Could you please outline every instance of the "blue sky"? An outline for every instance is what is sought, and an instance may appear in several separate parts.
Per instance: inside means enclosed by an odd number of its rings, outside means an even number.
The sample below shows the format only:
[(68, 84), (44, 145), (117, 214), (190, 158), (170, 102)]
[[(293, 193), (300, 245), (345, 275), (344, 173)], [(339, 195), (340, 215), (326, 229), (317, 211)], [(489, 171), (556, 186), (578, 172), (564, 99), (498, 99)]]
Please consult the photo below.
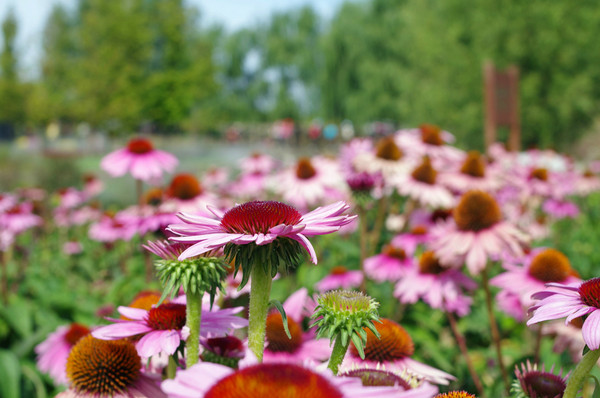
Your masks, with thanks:
[[(187, 0), (188, 4), (198, 7), (202, 13), (202, 22), (210, 24), (215, 23), (221, 24), (229, 30), (234, 30), (264, 21), (274, 12), (297, 8), (307, 4), (313, 6), (323, 17), (330, 18), (345, 0)], [(40, 54), (42, 33), (45, 21), (54, 4), (62, 4), (67, 7), (72, 7), (76, 4), (76, 0), (0, 0), (0, 22), (4, 19), (8, 11), (12, 8), (16, 14), (19, 22), (19, 31), (17, 41), (17, 47), (22, 63), (22, 75), (27, 76), (32, 76), (36, 74), (36, 64)]]

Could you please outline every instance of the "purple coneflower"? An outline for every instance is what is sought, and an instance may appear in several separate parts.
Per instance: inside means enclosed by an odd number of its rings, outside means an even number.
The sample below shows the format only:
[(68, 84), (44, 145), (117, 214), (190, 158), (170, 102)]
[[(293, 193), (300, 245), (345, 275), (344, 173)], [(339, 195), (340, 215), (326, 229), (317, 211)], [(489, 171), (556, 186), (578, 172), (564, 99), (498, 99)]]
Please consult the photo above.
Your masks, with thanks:
[(349, 270), (343, 266), (337, 266), (332, 269), (328, 275), (315, 284), (315, 288), (320, 292), (324, 292), (329, 290), (342, 289), (346, 289), (348, 290), (360, 286), (363, 280), (363, 275), (361, 271), (355, 270)]
[(103, 158), (101, 162), (101, 168), (113, 177), (119, 177), (129, 173), (137, 180), (148, 181), (159, 179), (166, 172), (170, 173), (174, 171), (178, 163), (177, 158), (166, 152), (154, 149), (152, 142), (144, 138), (135, 138), (130, 140), (126, 147), (122, 148), (110, 153)]

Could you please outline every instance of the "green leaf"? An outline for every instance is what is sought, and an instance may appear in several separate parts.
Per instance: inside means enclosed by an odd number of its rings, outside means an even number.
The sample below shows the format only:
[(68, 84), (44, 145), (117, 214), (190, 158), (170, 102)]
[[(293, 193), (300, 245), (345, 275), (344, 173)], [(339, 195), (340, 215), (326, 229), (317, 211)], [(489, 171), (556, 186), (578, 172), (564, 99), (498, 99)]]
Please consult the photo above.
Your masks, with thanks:
[(282, 305), (278, 300), (271, 300), (269, 304), (269, 306), (274, 306), (280, 313), (282, 317), (282, 321), (285, 332), (289, 339), (291, 339), (292, 338), (289, 330), (288, 324), (287, 317), (285, 310)]
[(30, 381), (33, 385), (35, 389), (36, 395), (37, 398), (46, 398), (47, 395), (44, 384), (41, 378), (36, 369), (32, 364), (28, 363), (24, 363), (22, 366), (22, 373), (24, 377)]
[(15, 354), (10, 351), (4, 350), (0, 350), (0, 396), (4, 398), (20, 398), (20, 388), (21, 368), (18, 359)]
[(5, 319), (10, 325), (22, 338), (30, 335), (32, 331), (32, 324), (31, 307), (24, 301), (16, 301), (4, 308), (3, 313)]

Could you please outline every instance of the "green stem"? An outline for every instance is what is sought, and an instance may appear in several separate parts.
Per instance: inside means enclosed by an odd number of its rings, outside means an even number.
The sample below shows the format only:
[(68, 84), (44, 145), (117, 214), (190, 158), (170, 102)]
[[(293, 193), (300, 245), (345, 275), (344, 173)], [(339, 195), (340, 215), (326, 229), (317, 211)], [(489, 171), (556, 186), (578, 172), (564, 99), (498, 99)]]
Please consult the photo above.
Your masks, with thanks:
[(501, 339), (498, 327), (493, 310), (493, 300), (491, 290), (489, 284), (489, 280), (487, 272), (487, 265), (481, 272), (482, 278), (482, 283), (485, 294), (486, 305), (490, 326), (492, 338), (495, 347), (498, 364), (506, 392), (510, 391), (510, 383), (507, 371), (504, 364), (503, 360), (501, 344)]
[(343, 345), (342, 340), (340, 336), (338, 336), (335, 341), (331, 356), (329, 362), (328, 368), (333, 371), (333, 373), (337, 376), (339, 367), (343, 360), (349, 346), (349, 342), (345, 345)]
[(168, 363), (166, 369), (166, 379), (174, 379), (176, 375), (177, 366), (177, 362), (175, 358), (175, 355), (170, 355), (168, 361)]
[(196, 293), (186, 292), (186, 325), (189, 329), (189, 335), (186, 341), (186, 347), (187, 351), (186, 360), (186, 367), (188, 368), (199, 362), (199, 344), (200, 330), (203, 293), (195, 292)]
[(596, 349), (585, 354), (582, 359), (568, 379), (567, 385), (562, 398), (576, 398), (577, 392), (582, 388), (589, 373), (598, 361), (600, 357), (600, 349)]
[(266, 330), (266, 321), (268, 313), (269, 302), (272, 280), (269, 268), (266, 273), (261, 264), (256, 264), (252, 267), (251, 276), (251, 286), (249, 308), (248, 348), (255, 354), (259, 362), (262, 362)]
[(359, 263), (361, 272), (363, 277), (361, 282), (360, 289), (363, 293), (366, 293), (366, 279), (367, 279), (364, 268), (364, 262), (367, 256), (368, 233), (367, 226), (367, 218), (365, 208), (360, 203), (355, 207), (359, 217), (359, 222), (360, 256), (360, 261)]

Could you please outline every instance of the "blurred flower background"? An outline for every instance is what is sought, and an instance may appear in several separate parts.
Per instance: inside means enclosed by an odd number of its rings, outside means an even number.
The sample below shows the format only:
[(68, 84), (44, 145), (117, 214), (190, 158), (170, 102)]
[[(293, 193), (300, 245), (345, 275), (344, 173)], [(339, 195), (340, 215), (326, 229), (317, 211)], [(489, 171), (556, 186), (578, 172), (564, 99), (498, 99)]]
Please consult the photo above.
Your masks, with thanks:
[[(600, 337), (590, 331), (600, 304), (598, 284), (600, 257), (600, 116), (600, 9), (595, 2), (458, 0), (253, 1), (229, 0), (2, 0), (0, 12), (0, 397), (48, 397), (61, 394), (146, 392), (147, 396), (227, 390), (220, 377), (284, 372), (291, 392), (303, 394), (293, 372), (315, 379), (341, 396), (369, 396), (369, 378), (392, 381), (378, 396), (434, 397), (436, 393), (463, 390), (481, 397), (544, 397), (536, 388), (537, 369), (550, 369), (554, 396), (561, 396), (571, 371)], [(339, 378), (324, 372), (334, 344), (310, 328), (319, 294), (338, 289), (360, 290), (370, 296), (381, 319), (371, 330), (358, 328), (340, 356)], [(507, 144), (515, 137), (507, 126), (498, 128), (497, 144), (485, 141), (484, 65), (518, 69), (519, 151)], [(133, 381), (123, 390), (87, 391), (74, 375), (87, 372), (104, 384), (97, 369), (80, 369), (67, 358), (83, 337), (87, 348), (127, 346), (130, 363), (127, 370)], [(252, 272), (277, 252), (267, 274), (273, 281), (265, 295), (264, 365), (249, 350), (246, 330)], [(190, 286), (199, 286), (199, 357), (186, 364), (189, 311)], [(542, 314), (561, 293), (582, 298), (568, 323)], [(179, 275), (189, 285), (175, 286), (167, 273), (184, 263), (193, 274), (199, 252), (207, 263), (202, 280)], [(207, 370), (212, 376), (188, 391), (185, 384)], [(213, 300), (216, 281), (223, 274), (223, 287)], [(535, 305), (539, 314), (526, 326)], [(536, 294), (550, 284), (553, 293)], [(495, 93), (500, 103), (508, 94)]]

